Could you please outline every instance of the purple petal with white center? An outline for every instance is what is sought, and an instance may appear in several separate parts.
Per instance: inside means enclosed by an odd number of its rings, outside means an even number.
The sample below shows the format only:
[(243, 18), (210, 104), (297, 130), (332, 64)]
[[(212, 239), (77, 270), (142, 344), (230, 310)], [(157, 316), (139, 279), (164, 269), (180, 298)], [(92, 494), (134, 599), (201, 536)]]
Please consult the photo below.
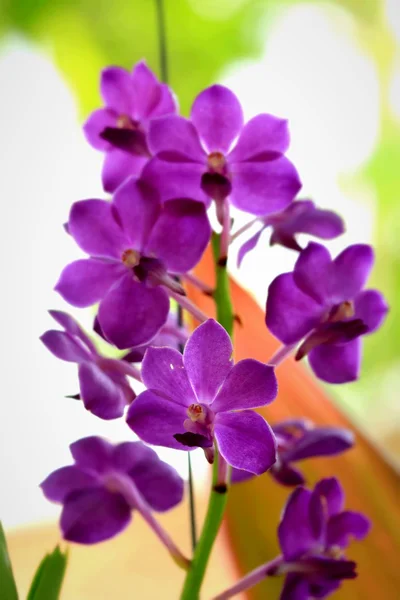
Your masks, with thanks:
[(354, 434), (349, 430), (331, 427), (317, 427), (306, 432), (303, 437), (294, 443), (293, 447), (287, 451), (283, 451), (282, 455), (285, 461), (289, 462), (301, 460), (312, 457), (323, 456), (329, 456), (338, 454), (345, 451), (354, 445)]
[(302, 577), (298, 575), (294, 574), (288, 574), (285, 579), (285, 581), (280, 596), (280, 600), (309, 600), (309, 586), (306, 580)]
[(66, 331), (68, 333), (79, 338), (88, 348), (93, 354), (97, 354), (96, 348), (90, 338), (80, 326), (78, 322), (72, 317), (68, 314), (62, 311), (54, 310), (48, 310), (49, 313), (57, 323), (61, 325)]
[(287, 120), (276, 117), (269, 114), (260, 114), (251, 119), (244, 127), (239, 137), (238, 141), (228, 158), (229, 162), (241, 162), (249, 160), (256, 156), (266, 152), (277, 152), (282, 154), (287, 150), (290, 140)]
[(266, 324), (268, 328), (278, 339), (286, 344), (290, 344), (300, 340), (315, 327), (319, 324), (324, 311), (322, 307), (309, 296), (301, 291), (294, 281), (294, 277), (292, 273), (287, 273), (277, 276), (269, 287), (266, 309)]
[(374, 262), (374, 253), (371, 246), (364, 244), (356, 244), (349, 247), (339, 254), (333, 262), (334, 267), (333, 274), (334, 278), (331, 285), (331, 292), (333, 301), (337, 303), (344, 301), (353, 299), (360, 291), (364, 286), (368, 278)]
[(191, 162), (182, 162), (168, 161), (157, 156), (150, 160), (143, 170), (141, 177), (154, 186), (159, 192), (163, 202), (170, 199), (186, 197), (201, 201), (209, 206), (210, 200), (206, 194), (202, 191), (201, 184), (201, 179), (206, 167), (202, 164)]
[(358, 540), (362, 540), (368, 533), (371, 527), (371, 522), (362, 514), (358, 512), (348, 511), (344, 511), (332, 516), (328, 522), (327, 537), (327, 542), (328, 546), (340, 546), (341, 548), (345, 548), (349, 545), (351, 536)]
[(156, 390), (173, 401), (186, 407), (197, 401), (195, 395), (188, 379), (187, 374), (183, 365), (182, 354), (175, 349), (162, 347), (162, 348), (149, 347), (143, 359), (141, 373), (143, 382), (148, 389)]
[(70, 541), (83, 544), (94, 544), (112, 538), (126, 528), (131, 519), (131, 510), (121, 494), (110, 492), (104, 489), (84, 490), (72, 493), (65, 502), (61, 516), (60, 524), (64, 539)]
[(70, 451), (78, 467), (100, 474), (112, 468), (112, 458), (114, 446), (104, 439), (97, 436), (90, 436), (76, 441), (70, 445)]
[(281, 521), (278, 528), (278, 536), (280, 545), (284, 556), (287, 561), (298, 558), (306, 552), (312, 551), (315, 543), (315, 540), (311, 528), (309, 516), (309, 509), (311, 494), (309, 490), (299, 487), (290, 496), (285, 507)]
[(232, 367), (232, 354), (233, 350), (232, 343), (229, 336), (223, 327), (213, 319), (209, 319), (194, 330), (185, 347), (183, 357), (183, 361), (187, 374), (199, 401), (208, 404), (212, 402), (222, 384), (226, 378)]
[(122, 416), (126, 405), (126, 398), (121, 388), (93, 362), (83, 362), (79, 367), (79, 372), (80, 394), (86, 409), (100, 418), (107, 420), (118, 418)]
[(255, 234), (244, 243), (240, 248), (238, 254), (237, 262), (237, 266), (240, 267), (243, 260), (247, 253), (254, 249), (256, 246), (264, 229), (264, 226)]
[(94, 257), (117, 259), (121, 257), (122, 252), (126, 249), (128, 240), (123, 230), (117, 222), (113, 213), (111, 203), (107, 201), (94, 199), (90, 199), (76, 202), (72, 205), (68, 223), (68, 230), (80, 248), (88, 254)]
[(161, 152), (169, 152), (173, 151), (177, 152), (183, 156), (185, 161), (193, 161), (204, 165), (206, 160), (205, 153), (200, 143), (199, 137), (195, 127), (190, 121), (182, 117), (175, 115), (171, 115), (153, 120), (150, 124), (148, 138), (149, 148), (153, 154), (157, 154)]
[(69, 303), (77, 307), (88, 307), (101, 300), (111, 287), (126, 273), (126, 269), (122, 263), (108, 262), (98, 259), (81, 259), (71, 263), (64, 268), (54, 289)]
[(104, 190), (110, 193), (114, 192), (127, 178), (133, 175), (138, 176), (141, 172), (143, 168), (148, 161), (147, 157), (140, 155), (134, 155), (128, 152), (115, 148), (114, 148), (107, 152), (104, 161), (102, 171), (102, 179)]
[(120, 186), (116, 192), (113, 199), (112, 205), (116, 211), (121, 223), (122, 228), (126, 235), (128, 244), (125, 249), (131, 248), (142, 252), (147, 243), (150, 233), (160, 214), (161, 204), (157, 191), (144, 181), (131, 177)]
[(149, 118), (160, 100), (161, 94), (160, 84), (154, 74), (149, 68), (144, 61), (140, 61), (134, 68), (131, 76), (132, 86), (132, 111), (133, 115), (136, 119)]
[(175, 402), (161, 393), (151, 390), (147, 390), (138, 396), (129, 408), (127, 415), (127, 423), (132, 430), (144, 441), (150, 444), (157, 445), (183, 450), (188, 450), (188, 447), (184, 446), (174, 439), (175, 433), (184, 433), (184, 422), (187, 418), (187, 409), (182, 405)]
[(128, 348), (143, 344), (151, 340), (167, 320), (169, 311), (169, 299), (165, 290), (160, 287), (150, 288), (141, 283), (135, 282), (129, 274), (120, 280), (119, 284), (112, 288), (102, 301), (99, 308), (98, 316), (101, 328), (108, 340), (121, 349)]
[(338, 384), (347, 383), (359, 379), (361, 364), (361, 337), (342, 344), (331, 344), (321, 345), (311, 350), (308, 356), (309, 362), (316, 376), (322, 380), (334, 384)]
[(224, 412), (233, 410), (254, 408), (264, 406), (273, 401), (277, 394), (277, 383), (273, 367), (264, 364), (254, 359), (244, 359), (235, 364), (229, 373), (215, 399), (212, 403), (211, 408), (214, 412)]
[(152, 509), (161, 512), (168, 510), (179, 503), (182, 500), (184, 488), (182, 479), (172, 467), (158, 458), (157, 454), (152, 449), (147, 447), (140, 442), (126, 442), (118, 445), (115, 449), (113, 459), (117, 469), (122, 469), (129, 474), (141, 494)]
[(185, 273), (194, 267), (199, 261), (210, 239), (211, 230), (204, 203), (183, 199), (165, 201), (160, 217), (152, 231), (147, 248), (149, 253), (161, 259), (169, 271), (177, 273)]
[(389, 309), (384, 297), (378, 290), (366, 290), (357, 295), (354, 300), (355, 318), (361, 319), (368, 327), (368, 334), (379, 328), (383, 322)]
[(323, 246), (314, 242), (310, 242), (306, 248), (301, 252), (295, 264), (293, 274), (294, 282), (303, 293), (306, 294), (316, 302), (322, 305), (326, 303), (329, 304), (331, 300), (332, 278), (334, 277), (331, 257), (329, 251)]
[(53, 472), (39, 485), (47, 499), (54, 502), (63, 503), (68, 495), (77, 490), (96, 488), (100, 486), (100, 482), (97, 477), (73, 465), (61, 468)]
[(65, 361), (78, 363), (90, 359), (90, 353), (69, 334), (67, 333), (55, 330), (49, 330), (43, 334), (40, 338), (43, 343), (50, 352), (58, 358)]
[(152, 119), (166, 115), (173, 114), (177, 112), (177, 104), (174, 96), (169, 87), (165, 84), (160, 84), (160, 95), (158, 103), (152, 108), (151, 115), (149, 115)]
[(230, 168), (232, 175), (232, 193), (230, 197), (232, 204), (242, 210), (252, 214), (262, 216), (283, 210), (293, 199), (301, 188), (301, 184), (296, 170), (291, 162), (284, 156), (270, 160), (262, 160), (230, 163)]
[(99, 135), (108, 127), (115, 127), (118, 115), (112, 109), (98, 109), (91, 114), (83, 126), (84, 133), (87, 140), (93, 147), (99, 150), (106, 151), (110, 149), (110, 144)]
[(224, 86), (218, 85), (213, 85), (202, 92), (196, 97), (191, 110), (191, 120), (199, 133), (200, 137), (207, 147), (209, 152), (216, 151), (227, 152), (235, 139), (239, 134), (243, 126), (243, 114), (241, 106), (237, 98), (233, 92)]
[(229, 465), (259, 475), (268, 470), (276, 460), (276, 444), (275, 437), (268, 423), (258, 414), (250, 410), (245, 410), (240, 412), (224, 413), (218, 413), (215, 418), (214, 433), (220, 452)]
[(324, 499), (324, 504), (327, 510), (327, 516), (330, 517), (342, 511), (344, 503), (344, 493), (339, 481), (333, 477), (331, 478), (327, 478), (322, 480), (317, 483), (314, 489), (314, 494), (318, 495)]
[(102, 71), (101, 77), (100, 88), (102, 97), (106, 105), (110, 108), (116, 111), (119, 115), (123, 114), (130, 115), (132, 111), (132, 97), (133, 87), (131, 74), (123, 68), (117, 67), (108, 67)]

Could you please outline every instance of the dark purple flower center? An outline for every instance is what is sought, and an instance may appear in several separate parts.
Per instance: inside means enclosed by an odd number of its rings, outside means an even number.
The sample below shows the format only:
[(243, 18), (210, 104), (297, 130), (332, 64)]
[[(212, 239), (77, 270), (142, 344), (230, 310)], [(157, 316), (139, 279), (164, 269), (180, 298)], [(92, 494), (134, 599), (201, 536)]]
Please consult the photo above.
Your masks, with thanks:
[(168, 273), (162, 261), (156, 258), (141, 255), (139, 251), (132, 249), (126, 249), (121, 256), (122, 263), (131, 271), (135, 280), (151, 287), (159, 285), (163, 285), (175, 292), (184, 295), (184, 290), (177, 280)]
[(353, 318), (355, 314), (354, 303), (351, 301), (344, 301), (331, 309), (325, 319), (323, 319), (320, 325), (313, 330), (303, 342), (296, 353), (296, 360), (299, 360), (308, 354), (312, 350), (320, 345), (346, 343), (364, 334), (368, 331), (368, 327), (361, 319)]
[(116, 127), (107, 127), (100, 133), (100, 137), (111, 144), (114, 147), (134, 155), (150, 157), (150, 153), (147, 144), (146, 133), (139, 121), (132, 119), (127, 114), (121, 114), (116, 119)]
[(213, 440), (213, 424), (215, 415), (211, 409), (207, 405), (199, 403), (193, 403), (188, 407), (187, 412), (188, 417), (184, 422), (184, 426), (186, 431), (203, 436), (210, 440)]

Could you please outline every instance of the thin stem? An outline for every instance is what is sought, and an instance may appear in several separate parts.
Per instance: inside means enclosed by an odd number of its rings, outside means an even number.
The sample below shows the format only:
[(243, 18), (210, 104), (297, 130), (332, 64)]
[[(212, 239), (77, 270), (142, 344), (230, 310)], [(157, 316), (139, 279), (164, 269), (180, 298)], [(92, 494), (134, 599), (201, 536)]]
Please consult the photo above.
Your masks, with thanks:
[(232, 586), (217, 596), (214, 597), (213, 600), (226, 600), (238, 594), (251, 588), (260, 582), (269, 575), (271, 570), (273, 571), (280, 563), (282, 560), (282, 556), (279, 556), (271, 561), (256, 568)]
[(294, 350), (297, 347), (298, 343), (297, 341), (296, 343), (282, 346), (277, 350), (275, 354), (271, 357), (267, 363), (269, 365), (275, 367), (279, 366)]
[(190, 567), (190, 560), (186, 558), (166, 531), (162, 527), (154, 517), (149, 506), (140, 493), (132, 480), (124, 477), (118, 477), (114, 481), (125, 497), (131, 506), (140, 512), (142, 516), (159, 539), (166, 548), (177, 565), (186, 570)]
[[(195, 551), (197, 542), (196, 519), (195, 505), (194, 488), (194, 480), (191, 459), (191, 453), (187, 452), (188, 460), (188, 476), (189, 498), (189, 517), (191, 536), (192, 551)], [(183, 309), (181, 305), (177, 303), (177, 327), (179, 332), (181, 331), (184, 324), (183, 317)], [(179, 342), (179, 349), (181, 353), (183, 353), (186, 340)], [(180, 283), (180, 278), (176, 276), (176, 280)]]
[(109, 359), (112, 363), (115, 370), (123, 374), (133, 378), (137, 380), (138, 382), (142, 382), (141, 373), (140, 375), (140, 370), (133, 365), (123, 360), (119, 360)]
[(212, 287), (208, 285), (198, 278), (195, 274), (191, 273), (185, 273), (182, 278), (196, 287), (201, 291), (206, 294), (212, 296), (214, 291)]
[(218, 465), (219, 459), (218, 453), (216, 450), (213, 468), (212, 488), (207, 512), (202, 532), (198, 542), (191, 566), (187, 574), (181, 596), (181, 600), (199, 600), (199, 594), (212, 548), (218, 533), (224, 512), (227, 500), (227, 487), (221, 488), (219, 481), (218, 473), (219, 469)]
[(197, 545), (197, 534), (196, 515), (195, 504), (194, 485), (194, 481), (192, 467), (191, 456), (191, 452), (187, 452), (188, 460), (188, 473), (189, 495), (190, 524), (191, 534), (191, 540), (193, 553), (194, 553)]
[(232, 335), (234, 317), (232, 304), (230, 296), (229, 277), (227, 272), (226, 261), (220, 262), (220, 257), (221, 235), (213, 233), (212, 240), (212, 245), (216, 274), (216, 287), (214, 293), (214, 299), (216, 304), (217, 318), (218, 322), (224, 327), (230, 336)]
[(201, 323), (209, 319), (196, 305), (194, 305), (185, 295), (179, 294), (170, 289), (165, 288), (170, 297), (172, 297), (177, 303), (181, 305), (183, 309), (187, 310), (195, 319)]
[(157, 23), (159, 46), (159, 56), (161, 79), (164, 83), (168, 83), (168, 69), (167, 54), (166, 31), (166, 27), (165, 16), (164, 11), (163, 0), (155, 0), (156, 8)]
[(238, 237), (243, 233), (252, 227), (259, 219), (259, 217), (256, 217), (256, 218), (250, 221), (244, 225), (232, 235), (230, 239), (230, 243), (231, 243)]

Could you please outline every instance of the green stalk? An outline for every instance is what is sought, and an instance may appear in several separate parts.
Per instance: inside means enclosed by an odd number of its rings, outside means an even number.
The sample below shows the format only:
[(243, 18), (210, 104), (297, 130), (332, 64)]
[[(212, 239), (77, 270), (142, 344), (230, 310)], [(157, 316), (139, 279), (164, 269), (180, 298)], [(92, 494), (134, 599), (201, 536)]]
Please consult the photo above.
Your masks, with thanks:
[(226, 330), (232, 338), (234, 315), (230, 294), (229, 281), (226, 265), (226, 263), (220, 264), (220, 234), (213, 233), (211, 241), (215, 266), (216, 278), (216, 287), (213, 295), (216, 306), (216, 312), (217, 320)]
[(199, 539), (190, 569), (187, 574), (181, 596), (181, 600), (199, 600), (199, 594), (212, 548), (216, 539), (223, 516), (227, 500), (227, 490), (226, 486), (220, 486), (218, 479), (218, 465), (219, 459), (217, 451), (216, 452), (213, 468), (212, 488), (207, 512), (201, 535)]
[[(191, 565), (186, 577), (180, 600), (199, 600), (199, 595), (209, 559), (215, 541), (222, 521), (227, 500), (228, 488), (225, 481), (219, 482), (219, 464), (220, 458), (216, 448), (213, 468), (212, 485), (207, 512), (201, 535), (198, 541)], [(233, 310), (230, 296), (229, 281), (226, 265), (219, 262), (220, 235), (213, 233), (212, 244), (216, 275), (216, 288), (214, 294), (218, 321), (232, 337), (233, 325)]]

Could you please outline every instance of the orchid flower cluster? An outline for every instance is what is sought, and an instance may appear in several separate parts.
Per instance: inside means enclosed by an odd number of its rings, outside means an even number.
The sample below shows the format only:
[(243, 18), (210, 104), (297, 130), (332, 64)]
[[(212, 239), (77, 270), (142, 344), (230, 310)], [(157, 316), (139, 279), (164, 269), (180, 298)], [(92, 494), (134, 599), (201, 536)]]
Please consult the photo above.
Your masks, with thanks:
[[(293, 353), (297, 361), (306, 357), (317, 379), (336, 384), (354, 381), (360, 376), (362, 338), (380, 327), (388, 308), (380, 291), (364, 289), (375, 259), (370, 245), (354, 244), (333, 259), (324, 245), (312, 241), (304, 248), (297, 237), (305, 233), (321, 240), (334, 239), (344, 231), (343, 221), (336, 213), (318, 208), (311, 200), (296, 198), (302, 186), (296, 168), (285, 155), (289, 145), (288, 121), (263, 113), (245, 123), (240, 102), (230, 89), (216, 84), (202, 91), (194, 100), (189, 119), (179, 115), (174, 95), (165, 83), (160, 83), (143, 61), (130, 72), (118, 67), (108, 67), (101, 74), (101, 92), (105, 106), (91, 114), (83, 127), (88, 143), (105, 155), (101, 182), (110, 199), (86, 199), (73, 203), (65, 229), (86, 256), (64, 267), (55, 289), (69, 305), (82, 308), (98, 305), (90, 336), (67, 312), (49, 311), (59, 328), (48, 331), (40, 339), (57, 358), (78, 364), (79, 393), (73, 397), (82, 402), (85, 409), (102, 420), (125, 418), (130, 440), (116, 445), (95, 436), (76, 441), (70, 446), (74, 464), (56, 470), (40, 485), (47, 499), (62, 504), (60, 525), (64, 540), (89, 545), (114, 537), (128, 525), (135, 510), (140, 513), (177, 564), (187, 571), (181, 600), (198, 600), (209, 556), (222, 519), (229, 486), (268, 472), (278, 485), (293, 487), (277, 529), (282, 554), (258, 567), (216, 598), (227, 599), (268, 577), (284, 576), (281, 600), (302, 600), (328, 597), (344, 580), (356, 577), (356, 564), (345, 556), (351, 536), (361, 541), (371, 526), (365, 515), (344, 509), (344, 492), (337, 478), (323, 479), (309, 490), (297, 462), (315, 457), (340, 454), (353, 447), (351, 431), (315, 424), (301, 418), (270, 424), (254, 410), (277, 400), (276, 367)], [(270, 229), (270, 245), (279, 244), (298, 255), (293, 271), (279, 275), (268, 288), (265, 326), (284, 344), (265, 364), (249, 357), (234, 364), (233, 313), (226, 270), (230, 245), (240, 238), (239, 263), (261, 240), (265, 229)], [(213, 471), (208, 513), (192, 558), (186, 557), (153, 515), (179, 505), (184, 495), (184, 480), (148, 446), (166, 446), (186, 453), (200, 447)], [(211, 241), (214, 251), (217, 287), (210, 289), (192, 273)], [(187, 281), (215, 299), (217, 320), (208, 318), (185, 294)], [(250, 215), (249, 224), (234, 232), (231, 205)], [(99, 352), (105, 341), (115, 348), (113, 355)], [(210, 225), (209, 214), (216, 213), (217, 232)], [(246, 232), (256, 225), (258, 231), (246, 240)]]

